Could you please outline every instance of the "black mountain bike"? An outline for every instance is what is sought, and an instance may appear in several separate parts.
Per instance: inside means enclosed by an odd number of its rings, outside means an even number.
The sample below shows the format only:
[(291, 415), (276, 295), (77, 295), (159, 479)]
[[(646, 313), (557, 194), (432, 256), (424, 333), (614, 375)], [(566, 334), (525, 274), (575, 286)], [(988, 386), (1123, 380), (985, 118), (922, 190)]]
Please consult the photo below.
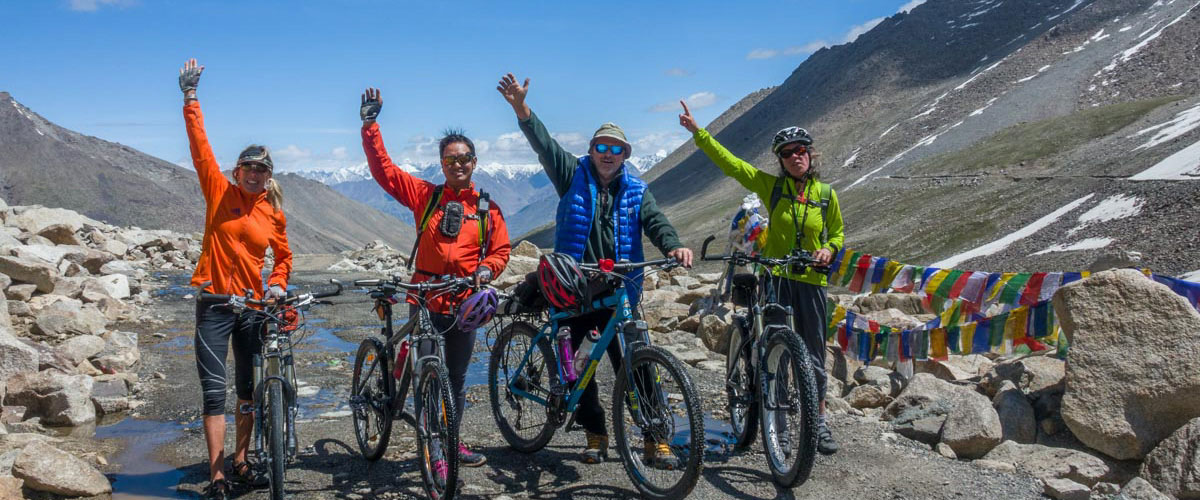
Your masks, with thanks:
[[(427, 305), (428, 298), (446, 293), (456, 294), (470, 288), (473, 278), (451, 278), (414, 284), (404, 283), (398, 276), (391, 279), (369, 279), (353, 281), (354, 286), (369, 287), (374, 311), (382, 323), (380, 338), (366, 338), (360, 345), (355, 358), (350, 399), (355, 435), (361, 452), (366, 459), (374, 461), (382, 457), (389, 443), (393, 419), (399, 418), (413, 426), (417, 435), (419, 467), (426, 491), (433, 499), (451, 499), (456, 495), (458, 470), (458, 430), (454, 425), (456, 414), (453, 391), (445, 364), (442, 332), (434, 328)], [(418, 313), (396, 332), (393, 326), (393, 305), (404, 301), (406, 291), (418, 291)], [(412, 414), (405, 407), (410, 383), (414, 401)], [(417, 357), (418, 347), (433, 345), (432, 354)], [(405, 359), (397, 359), (397, 352)]]
[[(701, 260), (728, 262), (727, 274), (732, 277), (727, 283), (726, 293), (732, 292), (734, 305), (748, 307), (749, 311), (735, 311), (727, 355), (726, 386), (731, 426), (739, 449), (751, 446), (755, 436), (754, 427), (759, 423), (767, 459), (774, 480), (780, 487), (790, 488), (807, 481), (813, 467), (818, 439), (818, 396), (814, 368), (807, 347), (796, 332), (792, 308), (778, 303), (779, 290), (770, 288), (769, 269), (781, 266), (785, 268), (813, 267), (815, 261), (809, 253), (800, 251), (783, 258), (768, 258), (735, 251), (729, 255), (707, 256), (707, 247), (716, 237), (710, 236), (702, 243)], [(755, 264), (760, 274), (734, 274), (735, 267)]]
[(281, 300), (253, 300), (253, 292), (247, 289), (244, 296), (203, 292), (211, 283), (202, 284), (198, 299), (215, 307), (227, 308), (238, 314), (248, 314), (263, 322), (261, 351), (253, 357), (254, 455), (258, 457), (258, 467), (267, 469), (271, 500), (285, 499), (285, 472), (287, 463), (296, 458), (297, 442), (295, 421), (298, 410), (295, 388), (296, 384), (292, 349), (294, 341), (293, 334), (302, 326), (297, 316), (315, 303), (326, 303), (316, 299), (339, 295), (343, 286), (335, 280), (330, 281), (338, 288), (332, 291), (291, 295)]

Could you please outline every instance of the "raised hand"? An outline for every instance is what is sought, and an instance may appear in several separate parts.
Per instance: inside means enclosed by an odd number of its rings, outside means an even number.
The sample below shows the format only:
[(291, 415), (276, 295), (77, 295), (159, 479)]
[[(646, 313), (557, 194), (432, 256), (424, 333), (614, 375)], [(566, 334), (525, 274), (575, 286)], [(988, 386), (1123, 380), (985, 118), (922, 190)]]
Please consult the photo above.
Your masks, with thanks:
[(198, 65), (196, 59), (192, 58), (187, 61), (184, 66), (179, 72), (179, 85), (182, 92), (186, 94), (190, 92), (194, 93), (196, 91), (200, 77), (204, 67)]
[(523, 84), (519, 84), (516, 77), (511, 73), (507, 73), (499, 82), (497, 89), (505, 99), (513, 108), (520, 119), (527, 119), (531, 114), (530, 108), (525, 103), (525, 99), (527, 95), (530, 82), (529, 78), (525, 79)]
[(382, 105), (382, 99), (380, 90), (373, 88), (367, 88), (362, 95), (360, 111), (360, 117), (365, 124), (374, 122), (381, 111)]
[(684, 112), (679, 115), (679, 124), (692, 133), (698, 132), (699, 128), (694, 118), (691, 114), (685, 102), (681, 99), (680, 104), (682, 105)]

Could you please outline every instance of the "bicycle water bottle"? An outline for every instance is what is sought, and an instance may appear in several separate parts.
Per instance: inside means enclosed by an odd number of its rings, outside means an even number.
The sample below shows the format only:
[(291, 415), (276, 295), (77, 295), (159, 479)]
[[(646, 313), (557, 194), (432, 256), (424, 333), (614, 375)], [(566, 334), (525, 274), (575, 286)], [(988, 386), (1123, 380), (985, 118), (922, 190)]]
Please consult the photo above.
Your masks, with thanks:
[(594, 329), (582, 338), (581, 343), (576, 351), (574, 361), (574, 369), (577, 374), (582, 374), (587, 367), (589, 362), (592, 349), (595, 342), (599, 337), (598, 331)]
[(557, 335), (557, 340), (559, 348), (559, 359), (564, 361), (563, 368), (565, 379), (569, 382), (575, 382), (578, 377), (578, 373), (575, 367), (573, 350), (570, 335), (570, 329), (567, 327), (561, 327)]
[(410, 346), (409, 340), (405, 339), (400, 344), (397, 353), (396, 361), (393, 372), (393, 376), (397, 379), (402, 378), (405, 369), (405, 365)]

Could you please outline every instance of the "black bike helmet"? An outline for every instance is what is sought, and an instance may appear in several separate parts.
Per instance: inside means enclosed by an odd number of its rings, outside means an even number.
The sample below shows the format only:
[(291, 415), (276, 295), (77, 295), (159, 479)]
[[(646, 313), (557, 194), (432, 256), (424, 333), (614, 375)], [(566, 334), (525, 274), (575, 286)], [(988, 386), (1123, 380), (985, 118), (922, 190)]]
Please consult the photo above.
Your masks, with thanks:
[(813, 143), (813, 138), (805, 129), (798, 127), (788, 127), (779, 131), (775, 136), (772, 143), (772, 152), (778, 154), (781, 148), (787, 144), (798, 143), (810, 147)]
[(569, 310), (577, 309), (590, 300), (587, 282), (577, 264), (571, 256), (561, 253), (551, 253), (540, 257), (537, 273), (539, 287), (543, 295), (551, 305), (558, 309)]

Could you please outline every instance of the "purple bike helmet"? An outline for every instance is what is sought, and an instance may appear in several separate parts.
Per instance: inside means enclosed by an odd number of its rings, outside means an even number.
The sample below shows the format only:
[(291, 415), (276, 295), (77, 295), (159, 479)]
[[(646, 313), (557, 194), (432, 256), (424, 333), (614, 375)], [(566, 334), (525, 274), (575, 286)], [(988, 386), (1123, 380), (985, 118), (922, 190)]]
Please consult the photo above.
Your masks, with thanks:
[(458, 308), (457, 323), (463, 331), (475, 330), (485, 323), (490, 321), (497, 309), (498, 303), (498, 298), (494, 290), (489, 287), (478, 291), (467, 298)]

